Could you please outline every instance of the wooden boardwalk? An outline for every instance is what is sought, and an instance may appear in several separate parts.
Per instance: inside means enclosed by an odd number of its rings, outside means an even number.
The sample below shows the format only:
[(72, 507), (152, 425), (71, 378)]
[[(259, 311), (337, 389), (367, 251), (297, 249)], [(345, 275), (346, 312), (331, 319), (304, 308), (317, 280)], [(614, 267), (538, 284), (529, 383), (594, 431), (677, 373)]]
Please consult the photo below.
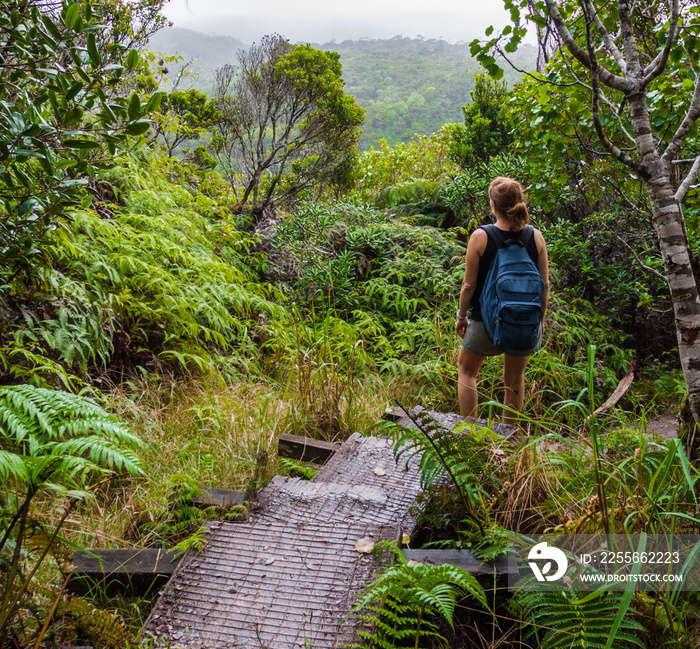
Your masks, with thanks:
[[(184, 558), (144, 625), (144, 630), (175, 647), (198, 649), (281, 649), (304, 648), (321, 649), (341, 647), (357, 641), (355, 620), (351, 612), (356, 597), (380, 566), (375, 556), (358, 552), (354, 544), (366, 536), (375, 542), (412, 533), (416, 522), (411, 508), (421, 490), (417, 458), (407, 467), (394, 461), (392, 447), (386, 439), (353, 434), (310, 481), (277, 476), (257, 496), (261, 507), (246, 523), (213, 522), (209, 526), (211, 535), (203, 552)], [(439, 418), (451, 428), (463, 418), (451, 414), (446, 422), (444, 415)], [(397, 422), (411, 427), (409, 418)]]

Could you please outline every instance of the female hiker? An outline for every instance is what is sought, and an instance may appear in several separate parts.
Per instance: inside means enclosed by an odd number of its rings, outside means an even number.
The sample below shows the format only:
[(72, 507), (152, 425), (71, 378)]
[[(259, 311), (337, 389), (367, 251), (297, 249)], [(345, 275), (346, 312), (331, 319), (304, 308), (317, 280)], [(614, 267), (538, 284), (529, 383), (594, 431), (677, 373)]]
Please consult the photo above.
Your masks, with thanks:
[[(503, 423), (514, 424), (523, 406), (525, 369), (530, 356), (540, 348), (544, 317), (548, 296), (548, 259), (545, 241), (539, 229), (526, 229), (529, 217), (521, 184), (511, 178), (497, 177), (490, 184), (488, 192), (492, 214), (495, 218), (495, 225), (479, 227), (470, 237), (467, 248), (465, 273), (457, 311), (456, 332), (462, 339), (458, 359), (458, 397), (462, 416), (476, 417), (478, 405), (477, 382), (478, 373), (486, 357), (504, 354), (504, 408)], [(510, 240), (521, 240), (521, 235), (528, 256), (532, 260), (544, 283), (541, 300), (542, 320), (534, 331), (535, 343), (531, 348), (516, 351), (497, 347), (487, 333), (483, 322), (481, 297), (490, 267), (501, 244)]]

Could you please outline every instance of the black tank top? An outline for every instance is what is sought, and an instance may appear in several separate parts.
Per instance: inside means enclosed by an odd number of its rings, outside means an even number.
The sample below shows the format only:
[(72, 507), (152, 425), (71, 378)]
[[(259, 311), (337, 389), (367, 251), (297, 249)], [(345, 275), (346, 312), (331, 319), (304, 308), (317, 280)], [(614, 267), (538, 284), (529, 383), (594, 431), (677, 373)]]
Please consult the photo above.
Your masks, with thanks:
[[(479, 321), (483, 320), (481, 312), (480, 296), (483, 289), (488, 272), (498, 249), (497, 245), (489, 231), (489, 226), (480, 226), (488, 233), (488, 239), (486, 247), (479, 260), (479, 266), (477, 284), (476, 289), (471, 299), (470, 305), (471, 313), (470, 318)], [(526, 248), (529, 255), (536, 265), (539, 255), (534, 234), (533, 234)], [(505, 241), (518, 239), (521, 231), (513, 232), (498, 229)]]

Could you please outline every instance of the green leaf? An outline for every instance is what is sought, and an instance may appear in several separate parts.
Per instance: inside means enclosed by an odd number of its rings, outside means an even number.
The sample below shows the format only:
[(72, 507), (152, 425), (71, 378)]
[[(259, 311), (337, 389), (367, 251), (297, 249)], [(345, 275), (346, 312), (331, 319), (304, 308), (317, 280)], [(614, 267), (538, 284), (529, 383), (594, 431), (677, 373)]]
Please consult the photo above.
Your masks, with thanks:
[(22, 203), (18, 209), (17, 213), (19, 216), (23, 216), (28, 213), (35, 209), (39, 204), (37, 199), (33, 198), (29, 198)]
[(24, 118), (22, 114), (17, 112), (12, 112), (10, 115), (11, 119), (10, 124), (10, 129), (13, 134), (18, 135), (22, 133), (25, 129), (25, 123)]
[(101, 56), (98, 50), (96, 42), (96, 38), (94, 34), (90, 33), (87, 37), (87, 41), (86, 45), (92, 67), (97, 69), (101, 64)]
[(126, 59), (126, 67), (128, 70), (132, 70), (138, 65), (140, 57), (138, 51), (133, 49), (128, 52)]
[(130, 120), (137, 120), (141, 115), (141, 107), (140, 100), (138, 95), (135, 91), (131, 96), (128, 107), (128, 116)]
[(106, 24), (101, 24), (96, 24), (90, 25), (88, 26), (83, 29), (83, 33), (95, 32), (99, 31), (103, 31), (109, 26)]
[(31, 188), (32, 184), (32, 179), (23, 172), (22, 173), (21, 169), (15, 166), (13, 170), (15, 176), (20, 182), (22, 184), (27, 188)]
[(81, 68), (83, 67), (79, 67), (77, 70), (78, 76), (87, 84), (91, 84), (93, 81), (89, 75)]
[(63, 142), (64, 146), (74, 149), (86, 150), (98, 148), (100, 145), (99, 143), (91, 140), (82, 140), (68, 139)]
[(81, 82), (77, 82), (72, 85), (70, 89), (66, 95), (66, 101), (69, 102), (73, 100), (84, 87), (84, 84)]
[(146, 105), (143, 112), (146, 114), (150, 113), (158, 109), (161, 105), (164, 93), (158, 92), (152, 95)]
[(36, 158), (40, 159), (45, 157), (43, 154), (33, 151), (21, 148), (19, 148), (14, 151), (15, 158), (23, 160), (29, 158)]
[(124, 140), (125, 136), (121, 134), (104, 133), (103, 136), (104, 140), (109, 143), (118, 143)]
[(59, 187), (64, 188), (68, 188), (78, 186), (84, 186), (88, 184), (88, 179), (69, 179), (62, 181), (59, 185)]
[(78, 123), (82, 120), (83, 116), (83, 111), (78, 107), (76, 107), (69, 111), (68, 111), (64, 117), (63, 122), (64, 126), (70, 126), (74, 125)]
[(127, 126), (125, 132), (129, 135), (141, 135), (148, 131), (151, 125), (149, 121), (141, 120), (132, 123)]
[(492, 64), (487, 69), (491, 77), (499, 81), (503, 76), (503, 69), (496, 64)]
[(80, 5), (76, 3), (71, 3), (68, 7), (65, 15), (64, 22), (67, 28), (71, 30), (75, 31), (79, 24), (81, 20), (81, 16)]
[(102, 106), (104, 118), (104, 121), (114, 123), (118, 121), (117, 117), (110, 106), (106, 104)]

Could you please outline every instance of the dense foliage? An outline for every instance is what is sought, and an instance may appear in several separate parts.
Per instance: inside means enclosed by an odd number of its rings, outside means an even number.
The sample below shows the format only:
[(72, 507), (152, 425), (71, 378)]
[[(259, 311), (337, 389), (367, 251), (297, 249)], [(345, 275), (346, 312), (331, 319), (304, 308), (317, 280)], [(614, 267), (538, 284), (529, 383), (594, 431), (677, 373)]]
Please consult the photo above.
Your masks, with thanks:
[[(310, 471), (274, 460), (275, 440), (286, 431), (338, 442), (354, 432), (392, 434), (400, 462), (420, 452), (424, 497), (417, 543), (471, 549), (486, 560), (500, 555), (512, 534), (697, 531), (698, 522), (696, 447), (656, 437), (648, 421), (661, 414), (674, 417), (685, 393), (674, 356), (662, 259), (651, 232), (649, 202), (637, 183), (593, 148), (591, 124), (571, 125), (583, 102), (580, 86), (542, 86), (531, 77), (512, 90), (481, 75), (460, 85), (445, 70), (454, 69), (458, 48), (440, 42), (403, 39), (335, 44), (338, 54), (269, 37), (252, 57), (247, 80), (224, 68), (217, 102), (195, 89), (153, 94), (168, 64), (121, 48), (159, 21), (154, 3), (143, 0), (129, 28), (99, 18), (97, 6), (68, 3), (57, 13), (37, 4), (3, 13), (1, 52), (9, 81), (0, 91), (1, 227), (0, 386), (0, 647), (115, 646), (131, 643), (150, 603), (70, 599), (61, 593), (67, 543), (87, 546), (202, 547), (206, 518), (237, 520), (247, 509), (196, 509), (190, 501), (203, 485), (256, 491), (277, 471)], [(428, 435), (376, 422), (397, 396), (406, 405), (456, 412), (454, 313), (469, 233), (490, 219), (486, 188), (495, 175), (517, 176), (527, 187), (532, 220), (548, 241), (553, 285), (542, 350), (528, 364), (522, 441), (469, 425), (447, 435), (425, 413), (416, 417)], [(507, 609), (460, 569), (410, 565), (394, 546), (395, 561), (360, 597), (367, 641), (377, 646), (485, 646), (484, 639), (527, 647), (564, 645), (572, 636), (583, 646), (677, 646), (696, 637), (697, 599), (680, 593), (575, 596), (569, 593), (512, 597)], [(484, 362), (479, 389), (486, 424), (501, 416), (501, 359)], [(241, 140), (231, 135), (236, 128), (261, 149), (249, 158), (251, 174), (222, 174), (210, 154), (225, 150), (215, 131), (232, 137), (226, 171), (241, 172)], [(659, 80), (653, 102), (668, 109), (692, 72), (677, 65), (669, 79)], [(362, 112), (351, 96), (354, 83), (358, 100), (385, 112), (368, 118), (376, 144), (359, 153), (355, 146)], [(595, 413), (629, 371), (636, 371), (633, 389), (607, 414)], [(442, 80), (426, 69), (434, 91), (424, 91), (419, 54), (440, 54)], [(274, 140), (293, 121), (288, 112), (267, 122), (253, 116), (277, 106), (298, 108), (288, 141)], [(696, 247), (698, 207), (692, 191), (686, 200), (689, 240)], [(546, 73), (563, 80), (570, 71), (555, 56)], [(446, 102), (464, 103), (471, 89), (474, 101), (450, 118)], [(366, 62), (380, 53), (385, 64), (381, 78)], [(391, 94), (401, 85), (409, 89), (416, 106)]]
[(288, 202), (312, 185), (343, 184), (351, 169), (364, 115), (352, 96), (344, 94), (339, 55), (303, 45), (293, 46), (280, 35), (271, 35), (238, 56), (238, 66), (226, 65), (216, 73), (214, 136), (212, 147), (233, 187), (243, 184), (237, 207), (241, 210), (250, 202), (254, 212), (263, 212), (273, 201)]
[[(355, 97), (358, 103), (367, 113), (360, 145), (361, 151), (378, 145), (383, 138), (391, 145), (408, 141), (416, 134), (428, 136), (447, 123), (461, 121), (462, 105), (469, 101), (474, 85), (474, 75), (480, 69), (469, 53), (469, 46), (464, 43), (450, 43), (441, 40), (399, 37), (391, 39), (371, 39), (313, 44), (315, 48), (339, 53), (346, 93)], [(215, 70), (235, 60), (237, 51), (245, 48), (241, 42), (229, 37), (203, 34), (174, 28), (161, 30), (151, 40), (149, 48), (157, 52), (173, 54), (177, 53), (187, 61), (193, 60), (190, 69), (197, 77), (193, 87), (202, 92), (213, 94)], [(528, 44), (518, 52), (516, 65), (519, 69), (534, 70), (536, 51)], [(511, 87), (519, 78), (519, 72), (506, 71), (505, 79)], [(174, 78), (176, 70), (172, 69), (169, 76)]]
[(509, 148), (514, 139), (514, 128), (513, 113), (508, 105), (510, 96), (505, 82), (494, 81), (484, 73), (475, 75), (475, 88), (471, 92), (472, 103), (463, 106), (464, 124), (455, 125), (450, 155), (451, 159), (465, 170), (479, 163), (488, 163), (492, 156), (501, 154)]
[(58, 16), (52, 17), (31, 4), (4, 2), (0, 14), (0, 67), (4, 80), (0, 90), (0, 212), (0, 286), (6, 291), (8, 277), (30, 270), (44, 240), (44, 235), (66, 217), (67, 210), (81, 204), (86, 199), (84, 188), (97, 169), (106, 166), (108, 155), (131, 135), (144, 134), (150, 124), (142, 118), (161, 100), (156, 93), (144, 107), (136, 93), (128, 97), (119, 96), (117, 88), (125, 71), (136, 66), (139, 54), (115, 42), (104, 48), (99, 46), (97, 37), (105, 28), (98, 13), (94, 14), (89, 3), (84, 10), (76, 3), (65, 4)]

